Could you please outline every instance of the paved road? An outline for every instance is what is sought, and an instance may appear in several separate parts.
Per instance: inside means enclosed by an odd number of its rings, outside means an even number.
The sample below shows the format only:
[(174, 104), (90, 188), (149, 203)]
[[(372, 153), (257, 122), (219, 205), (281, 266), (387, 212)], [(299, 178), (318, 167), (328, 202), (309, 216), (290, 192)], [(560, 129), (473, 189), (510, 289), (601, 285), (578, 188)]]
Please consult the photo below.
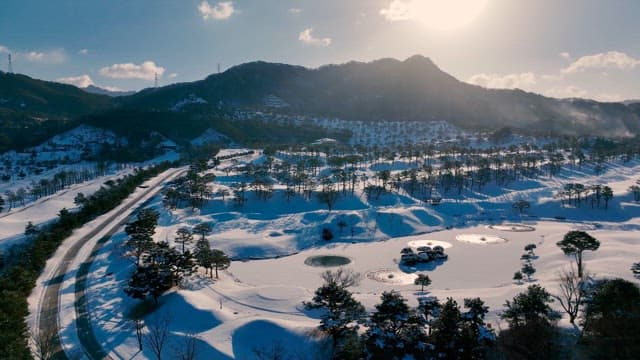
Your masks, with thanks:
[[(133, 207), (139, 204), (142, 200), (153, 192), (159, 191), (161, 183), (185, 170), (174, 169), (166, 173), (158, 185), (146, 190), (124, 206), (112, 211), (109, 216), (86, 235), (76, 241), (68, 250), (49, 279), (45, 283), (45, 288), (39, 309), (39, 314), (36, 325), (41, 334), (54, 334), (53, 341), (55, 345), (54, 359), (68, 359), (62, 347), (59, 335), (60, 331), (58, 321), (58, 317), (61, 287), (70, 266), (78, 255), (81, 248), (89, 241), (94, 238), (102, 231), (111, 226), (108, 232), (112, 233), (117, 230), (123, 221), (114, 224), (117, 218)], [(99, 242), (89, 258), (89, 262), (84, 261), (76, 275), (76, 281), (80, 280), (80, 284), (75, 283), (76, 301), (76, 317), (78, 334), (84, 354), (90, 359), (110, 359), (102, 348), (92, 332), (91, 325), (84, 296), (84, 288), (86, 284), (86, 276), (96, 249), (102, 244)]]

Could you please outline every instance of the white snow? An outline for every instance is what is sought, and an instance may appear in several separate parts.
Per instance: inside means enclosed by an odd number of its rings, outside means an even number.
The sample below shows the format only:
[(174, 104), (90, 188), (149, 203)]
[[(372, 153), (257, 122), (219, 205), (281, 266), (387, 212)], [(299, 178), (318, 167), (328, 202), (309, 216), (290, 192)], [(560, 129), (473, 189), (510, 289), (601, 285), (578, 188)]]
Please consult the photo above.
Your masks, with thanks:
[[(328, 268), (305, 265), (310, 256), (339, 255), (352, 260), (346, 267), (362, 274), (362, 281), (350, 290), (371, 311), (383, 291), (397, 290), (415, 306), (418, 296), (424, 295), (414, 283), (417, 273), (427, 273), (433, 282), (424, 292), (442, 299), (452, 297), (460, 302), (466, 297), (481, 297), (490, 308), (488, 320), (497, 329), (504, 302), (524, 290), (530, 283), (516, 284), (511, 277), (522, 267), (520, 256), (527, 244), (536, 244), (534, 265), (537, 270), (532, 282), (543, 286), (553, 293), (557, 292), (557, 274), (571, 262), (556, 245), (569, 230), (584, 229), (601, 241), (600, 250), (583, 254), (587, 269), (598, 277), (618, 277), (635, 280), (628, 268), (640, 258), (637, 233), (640, 228), (640, 207), (626, 191), (640, 172), (639, 162), (607, 163), (605, 173), (596, 176), (590, 167), (566, 168), (555, 178), (524, 179), (503, 187), (488, 185), (481, 192), (465, 190), (461, 195), (444, 194), (439, 206), (431, 206), (403, 191), (383, 195), (378, 199), (369, 199), (360, 187), (354, 194), (341, 197), (331, 212), (313, 196), (309, 201), (298, 195), (286, 201), (283, 184), (275, 184), (273, 196), (267, 202), (248, 194), (249, 201), (240, 208), (227, 196), (216, 195), (201, 210), (181, 209), (173, 211), (163, 210), (161, 196), (152, 198), (147, 205), (162, 211), (154, 239), (171, 241), (180, 226), (193, 226), (203, 221), (212, 222), (215, 228), (209, 238), (212, 247), (221, 249), (236, 259), (228, 270), (220, 272), (220, 279), (210, 279), (202, 273), (160, 298), (160, 307), (145, 319), (148, 325), (157, 316), (171, 316), (170, 343), (176, 346), (187, 331), (196, 332), (202, 359), (255, 358), (254, 348), (267, 349), (280, 342), (290, 355), (320, 353), (325, 346), (314, 330), (318, 323), (317, 314), (303, 310), (302, 302), (310, 300), (314, 291), (322, 282), (320, 274)], [(132, 264), (122, 257), (121, 247), (126, 235), (121, 229), (99, 252), (89, 274), (88, 298), (95, 333), (114, 358), (153, 358), (148, 349), (138, 354), (134, 330), (126, 315), (140, 302), (126, 297), (122, 289), (133, 269)], [(608, 184), (616, 193), (607, 210), (561, 205), (554, 192), (571, 182)], [(246, 149), (223, 150), (218, 156), (230, 156), (213, 172), (216, 176), (214, 191), (231, 188), (234, 183), (250, 180), (236, 170), (240, 166), (265, 163), (266, 158), (259, 150), (249, 155)], [(449, 259), (410, 266), (400, 265), (400, 252), (403, 247), (436, 246), (445, 247)], [(377, 162), (360, 170), (372, 177), (373, 169), (388, 168), (395, 172), (407, 164), (396, 158), (385, 163)], [(511, 206), (516, 199), (525, 199), (532, 204), (526, 215), (519, 215)], [(330, 228), (335, 237), (329, 242), (321, 240), (322, 228)], [(348, 225), (342, 229), (336, 224), (342, 221)], [(66, 325), (68, 313), (60, 320)], [(170, 358), (172, 349), (164, 354)]]

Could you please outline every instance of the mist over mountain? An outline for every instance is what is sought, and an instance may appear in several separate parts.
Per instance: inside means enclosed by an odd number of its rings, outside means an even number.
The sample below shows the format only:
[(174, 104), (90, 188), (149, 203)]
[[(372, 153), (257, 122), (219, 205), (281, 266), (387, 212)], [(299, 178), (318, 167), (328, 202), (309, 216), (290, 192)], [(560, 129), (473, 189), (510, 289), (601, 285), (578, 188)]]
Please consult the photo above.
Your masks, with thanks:
[[(519, 90), (507, 90), (487, 89), (460, 81), (439, 69), (429, 58), (417, 55), (404, 60), (382, 59), (367, 63), (352, 62), (339, 65), (329, 65), (314, 69), (282, 64), (259, 62), (246, 63), (232, 68), (220, 74), (214, 74), (201, 81), (173, 85), (158, 89), (150, 89), (122, 99), (122, 105), (153, 109), (167, 109), (186, 97), (195, 96), (211, 104), (221, 104), (234, 108), (269, 108), (273, 111), (367, 121), (386, 120), (413, 120), (422, 121), (445, 120), (463, 128), (490, 130), (506, 126), (527, 131), (538, 129), (543, 132), (575, 135), (630, 136), (640, 131), (640, 118), (637, 111), (621, 103), (605, 103), (583, 99), (555, 99)], [(267, 106), (265, 99), (281, 99), (281, 106)]]
[(126, 96), (131, 95), (136, 93), (136, 91), (114, 91), (93, 85), (90, 85), (86, 87), (81, 89), (89, 93), (102, 95), (106, 95), (112, 97)]

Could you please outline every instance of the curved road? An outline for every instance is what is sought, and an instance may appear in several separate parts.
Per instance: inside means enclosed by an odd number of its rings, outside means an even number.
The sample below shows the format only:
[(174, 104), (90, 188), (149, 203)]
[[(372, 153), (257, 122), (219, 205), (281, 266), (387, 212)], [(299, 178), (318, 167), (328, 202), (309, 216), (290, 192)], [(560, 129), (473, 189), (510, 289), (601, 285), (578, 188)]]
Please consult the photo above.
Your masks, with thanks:
[[(171, 169), (161, 174), (161, 179), (126, 204), (111, 211), (106, 219), (97, 225), (86, 235), (76, 240), (65, 254), (49, 277), (44, 281), (45, 287), (39, 303), (35, 326), (41, 334), (52, 334), (55, 349), (53, 359), (69, 359), (63, 349), (59, 335), (61, 329), (59, 327), (60, 291), (66, 274), (74, 269), (69, 267), (78, 256), (80, 249), (101, 232), (108, 228), (107, 236), (115, 232), (127, 220), (126, 216), (122, 221), (115, 221), (125, 213), (159, 191), (164, 182), (183, 173), (185, 169)], [(84, 296), (84, 288), (86, 284), (86, 276), (95, 253), (93, 250), (90, 258), (82, 263), (76, 274), (75, 281), (75, 291), (76, 323), (82, 351), (89, 359), (110, 359), (93, 334)], [(95, 245), (94, 250), (100, 247), (104, 241), (104, 237)]]

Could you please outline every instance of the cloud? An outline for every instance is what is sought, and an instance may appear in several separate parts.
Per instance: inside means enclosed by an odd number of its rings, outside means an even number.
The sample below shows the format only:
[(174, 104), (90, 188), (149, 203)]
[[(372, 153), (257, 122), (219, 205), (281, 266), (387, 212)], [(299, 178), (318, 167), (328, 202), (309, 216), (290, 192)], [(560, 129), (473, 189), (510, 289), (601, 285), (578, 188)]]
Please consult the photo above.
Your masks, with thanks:
[(302, 9), (298, 8), (292, 8), (288, 9), (288, 12), (292, 14), (298, 14), (302, 12)]
[(33, 51), (22, 53), (16, 53), (17, 56), (25, 59), (30, 62), (34, 63), (49, 64), (60, 64), (66, 62), (66, 55), (63, 49), (56, 49), (49, 51)]
[(203, 0), (198, 7), (198, 11), (205, 20), (211, 18), (215, 20), (224, 20), (229, 18), (235, 11), (233, 3), (231, 1), (219, 2), (212, 7), (206, 0)]
[(569, 85), (562, 87), (554, 87), (547, 90), (543, 92), (543, 94), (550, 97), (561, 98), (584, 98), (587, 96), (588, 92), (584, 89), (574, 85)]
[(640, 65), (640, 60), (632, 57), (622, 52), (616, 51), (609, 51), (609, 52), (594, 54), (581, 57), (562, 70), (562, 73), (568, 74), (582, 72), (589, 69), (617, 69), (622, 70), (633, 69)]
[(165, 68), (157, 65), (152, 61), (146, 61), (139, 65), (131, 63), (114, 64), (110, 66), (101, 68), (99, 72), (102, 76), (121, 79), (136, 79), (153, 80), (156, 74), (161, 77), (165, 71)]
[(314, 37), (312, 33), (313, 29), (312, 28), (308, 28), (299, 33), (298, 40), (301, 41), (306, 44), (320, 46), (324, 46), (324, 47), (328, 46), (332, 43), (332, 39), (330, 38), (318, 38)]
[(525, 89), (536, 84), (538, 81), (538, 76), (530, 71), (525, 73), (511, 74), (499, 75), (501, 74), (486, 74), (484, 73), (473, 75), (467, 82), (471, 84), (482, 86), (488, 88), (494, 88), (509, 89), (518, 88)]
[(84, 48), (82, 50), (81, 48), (78, 52), (78, 54), (83, 55), (88, 55), (89, 51), (88, 49)]
[(86, 74), (78, 76), (64, 77), (56, 79), (57, 82), (73, 85), (80, 88), (85, 88), (91, 85), (95, 85), (95, 84), (89, 75)]
[(0, 45), (0, 53), (2, 53), (7, 54), (5, 53), (10, 53), (10, 51), (7, 47)]
[(179, 75), (176, 73), (172, 73), (168, 75), (168, 78), (171, 79), (175, 78)]
[(568, 52), (563, 52), (559, 53), (559, 56), (565, 59), (569, 60), (571, 57), (570, 53)]
[(389, 21), (398, 21), (411, 19), (413, 17), (411, 11), (411, 3), (400, 0), (393, 0), (387, 8), (381, 9), (379, 13), (383, 16)]

